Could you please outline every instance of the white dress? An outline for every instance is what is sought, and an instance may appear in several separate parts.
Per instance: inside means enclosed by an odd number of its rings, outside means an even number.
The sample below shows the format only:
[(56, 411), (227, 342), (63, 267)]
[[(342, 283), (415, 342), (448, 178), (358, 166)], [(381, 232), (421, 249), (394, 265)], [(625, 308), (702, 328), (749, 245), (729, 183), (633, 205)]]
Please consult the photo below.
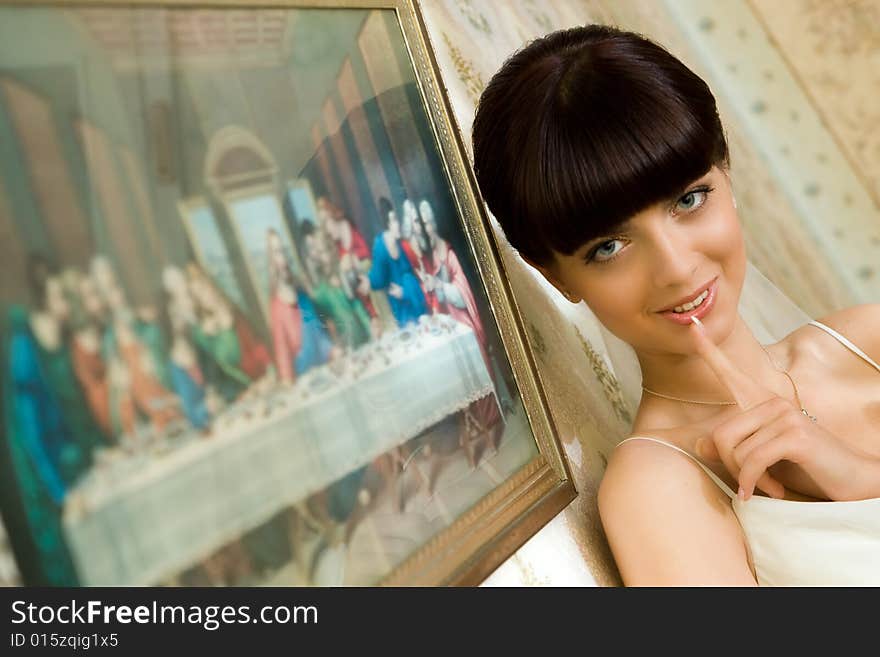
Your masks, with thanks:
[[(731, 500), (732, 508), (743, 530), (758, 583), (765, 586), (880, 586), (880, 498), (852, 501), (803, 502), (755, 496), (744, 502), (713, 472), (693, 455), (665, 441), (645, 436), (634, 436), (623, 440), (647, 440), (667, 445), (694, 460)], [(818, 321), (810, 321), (812, 325), (824, 330), (880, 372), (880, 366), (843, 336)]]

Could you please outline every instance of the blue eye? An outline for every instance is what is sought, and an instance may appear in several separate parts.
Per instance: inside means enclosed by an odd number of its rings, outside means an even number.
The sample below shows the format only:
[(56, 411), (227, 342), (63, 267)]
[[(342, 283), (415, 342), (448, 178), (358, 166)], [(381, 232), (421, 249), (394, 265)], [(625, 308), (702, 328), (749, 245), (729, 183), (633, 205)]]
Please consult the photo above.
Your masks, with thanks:
[(620, 249), (616, 250), (617, 251), (609, 249), (609, 245), (613, 246), (617, 242), (623, 241), (619, 239), (613, 239), (601, 243), (594, 249), (590, 253), (587, 259), (590, 262), (604, 263), (614, 259), (620, 252)]
[(690, 212), (700, 207), (706, 202), (708, 195), (714, 189), (706, 186), (704, 186), (692, 190), (680, 197), (676, 203), (674, 210), (676, 212)]

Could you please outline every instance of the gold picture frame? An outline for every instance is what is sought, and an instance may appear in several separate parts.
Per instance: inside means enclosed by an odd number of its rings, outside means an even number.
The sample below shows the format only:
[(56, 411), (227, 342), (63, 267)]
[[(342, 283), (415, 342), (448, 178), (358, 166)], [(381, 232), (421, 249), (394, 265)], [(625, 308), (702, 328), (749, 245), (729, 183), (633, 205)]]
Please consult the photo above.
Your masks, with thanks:
[[(0, 153), (0, 229), (25, 234), (23, 211), (43, 232), (7, 244), (21, 249), (44, 238), (40, 269), (30, 258), (6, 261), (13, 291), (0, 301), (20, 322), (9, 322), (3, 345), (40, 343), (36, 318), (65, 325), (73, 353), (80, 332), (101, 330), (96, 361), (118, 375), (135, 411), (127, 429), (93, 450), (83, 473), (62, 482), (59, 541), (67, 542), (75, 576), (84, 584), (189, 584), (193, 572), (227, 579), (251, 544), (284, 543), (285, 559), (262, 584), (477, 585), (576, 496), (518, 312), (416, 0), (272, 0), (258, 4), (225, 0), (63, 0), (43, 3), (0, 0), (0, 25), (23, 20), (76, 43), (86, 54), (67, 74), (69, 99), (45, 87), (53, 72), (34, 74), (0, 54), (0, 127), (15, 138), (19, 154)], [(414, 494), (424, 517), (444, 516), (412, 534), (410, 544), (354, 579), (323, 580), (330, 548), (344, 550), (334, 564), (359, 565), (349, 551), (353, 540), (382, 544), (380, 503), (393, 511), (408, 477), (423, 478)], [(271, 485), (257, 475), (258, 501), (242, 505), (240, 526), (201, 499), (216, 478), (220, 497), (254, 480), (252, 475), (233, 484), (219, 476), (236, 448), (235, 464), (253, 458), (286, 502), (277, 508), (264, 503)], [(129, 582), (133, 564), (113, 571), (92, 566), (88, 552), (114, 527), (100, 505), (108, 498), (118, 505), (114, 522), (126, 522), (127, 553), (156, 551), (149, 582)], [(54, 583), (39, 568), (28, 505), (3, 498), (3, 516), (25, 583)], [(169, 528), (163, 545), (138, 541), (138, 512), (146, 518), (169, 494), (167, 490), (189, 483), (193, 498), (165, 520), (176, 527), (204, 523), (198, 536)], [(293, 415), (337, 394), (349, 414), (308, 423), (325, 431), (287, 453), (283, 436), (307, 425)], [(106, 463), (145, 456), (151, 479), (141, 486), (107, 483)], [(130, 381), (167, 381), (161, 402), (177, 410), (173, 420), (156, 420)], [(81, 210), (73, 215), (73, 228), (56, 222), (46, 183), (49, 173)], [(405, 414), (434, 383), (452, 387), (453, 406)], [(440, 443), (457, 491), (472, 490), (472, 498), (441, 499), (433, 469), (440, 461)], [(216, 345), (221, 331), (249, 323), (246, 339), (238, 333), (234, 362)], [(15, 482), (27, 479), (15, 466), (16, 435), (9, 435), (0, 467)], [(287, 192), (295, 187), (305, 189), (320, 218), (299, 216)], [(309, 331), (319, 332), (325, 354), (299, 371)], [(44, 303), (55, 289), (64, 291), (78, 321)], [(88, 400), (103, 399), (74, 366), (72, 382)], [(201, 458), (211, 459), (212, 480), (183, 473)], [(70, 250), (61, 239), (80, 222), (87, 227)], [(171, 374), (137, 370), (148, 355)], [(259, 374), (249, 376), (247, 345), (255, 345), (250, 361), (265, 360)], [(298, 483), (326, 467), (326, 486)], [(11, 173), (15, 166), (34, 182), (25, 190)], [(372, 428), (377, 414), (398, 440)], [(82, 89), (83, 68), (92, 65), (92, 87)], [(448, 381), (428, 366), (448, 362)], [(473, 451), (491, 433), (495, 450)], [(216, 549), (193, 545), (211, 532)], [(73, 175), (71, 161), (85, 161), (85, 175)], [(264, 415), (276, 423), (273, 435), (261, 429)], [(113, 164), (123, 151), (127, 164), (120, 176)], [(283, 579), (286, 572), (309, 572), (308, 579)], [(126, 339), (140, 360), (126, 360)], [(89, 321), (91, 286), (97, 315)], [(17, 293), (34, 279), (43, 287)], [(27, 109), (46, 120), (24, 120)], [(339, 486), (356, 473), (355, 488)], [(233, 301), (222, 313), (209, 306)], [(187, 550), (173, 550), (189, 535)], [(197, 273), (186, 285), (187, 266)], [(305, 535), (318, 546), (306, 551)]]

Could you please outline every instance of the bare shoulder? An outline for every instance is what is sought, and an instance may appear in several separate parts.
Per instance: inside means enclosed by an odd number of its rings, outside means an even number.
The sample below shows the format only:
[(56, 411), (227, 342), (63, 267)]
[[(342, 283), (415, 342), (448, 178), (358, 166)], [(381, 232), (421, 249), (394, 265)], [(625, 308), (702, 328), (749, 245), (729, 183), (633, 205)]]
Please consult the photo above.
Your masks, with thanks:
[(686, 456), (667, 446), (644, 440), (630, 441), (614, 450), (600, 485), (599, 492), (600, 509), (604, 506), (606, 510), (611, 510), (610, 505), (618, 506), (622, 502), (631, 501), (637, 509), (650, 505), (680, 502), (682, 497), (698, 499), (710, 506), (721, 509), (726, 506), (727, 499), (724, 494), (697, 465)]
[(605, 532), (625, 585), (718, 585), (755, 584), (748, 562), (748, 554), (741, 528), (726, 496), (697, 465), (686, 456), (666, 446), (648, 441), (637, 440), (618, 447), (612, 456), (599, 489), (599, 510)]
[[(880, 303), (865, 303), (835, 311), (823, 317), (816, 320), (838, 332), (858, 347), (874, 360), (880, 362)], [(821, 338), (824, 332), (817, 328), (810, 328), (812, 339)], [(826, 345), (833, 347), (839, 345), (833, 337), (827, 336)]]

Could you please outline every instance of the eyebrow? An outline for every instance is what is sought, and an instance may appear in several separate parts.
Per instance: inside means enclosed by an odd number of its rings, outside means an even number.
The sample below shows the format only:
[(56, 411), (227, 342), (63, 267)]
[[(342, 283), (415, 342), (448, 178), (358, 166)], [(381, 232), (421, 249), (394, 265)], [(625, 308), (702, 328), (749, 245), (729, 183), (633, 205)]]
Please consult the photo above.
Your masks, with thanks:
[[(710, 175), (710, 170), (706, 173), (686, 183), (667, 197), (660, 200), (662, 201), (671, 202), (679, 198), (684, 195), (687, 189), (703, 181), (706, 177)], [(591, 249), (596, 245), (611, 238), (611, 233), (597, 236), (589, 240), (585, 243), (587, 251)], [(620, 232), (630, 229), (635, 217), (631, 217), (615, 226), (615, 232)]]
[[(634, 217), (630, 218), (616, 225), (614, 230), (604, 235), (599, 235), (585, 242), (583, 247), (588, 251), (598, 244), (608, 240), (613, 232), (621, 232), (629, 229), (633, 221)], [(701, 182), (709, 182), (705, 178), (711, 174), (711, 170), (687, 182), (668, 196), (661, 199), (660, 202), (665, 202), (669, 203), (676, 201), (684, 195), (688, 188)]]

